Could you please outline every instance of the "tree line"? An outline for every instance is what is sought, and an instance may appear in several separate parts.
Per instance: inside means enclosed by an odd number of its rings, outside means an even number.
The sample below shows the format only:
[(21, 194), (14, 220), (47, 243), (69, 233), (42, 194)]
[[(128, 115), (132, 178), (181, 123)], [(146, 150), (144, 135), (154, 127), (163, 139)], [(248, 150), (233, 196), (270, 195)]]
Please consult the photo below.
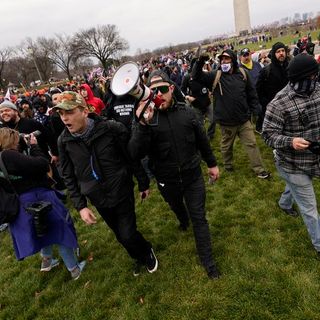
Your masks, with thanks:
[(47, 81), (51, 78), (58, 72), (62, 72), (71, 80), (74, 73), (83, 72), (94, 65), (93, 58), (99, 61), (104, 69), (107, 69), (114, 59), (119, 59), (120, 55), (129, 48), (128, 42), (120, 36), (118, 29), (115, 25), (107, 24), (81, 30), (73, 35), (59, 34), (49, 38), (44, 37), (40, 37), (35, 40), (27, 37), (19, 46), (0, 49), (0, 89), (4, 89), (10, 82), (28, 87), (30, 82), (37, 80)]

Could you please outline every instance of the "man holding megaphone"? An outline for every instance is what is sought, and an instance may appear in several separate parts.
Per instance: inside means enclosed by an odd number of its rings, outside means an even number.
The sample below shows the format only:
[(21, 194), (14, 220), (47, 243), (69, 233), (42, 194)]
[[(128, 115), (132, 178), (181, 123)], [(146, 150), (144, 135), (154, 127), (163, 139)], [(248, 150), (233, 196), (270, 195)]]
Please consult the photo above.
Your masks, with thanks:
[(213, 182), (219, 178), (219, 171), (215, 157), (212, 151), (204, 128), (192, 108), (181, 102), (177, 102), (174, 92), (175, 87), (166, 74), (160, 71), (154, 71), (149, 78), (148, 85), (156, 98), (157, 104), (148, 104), (149, 100), (141, 100), (136, 110), (136, 122), (132, 129), (132, 135), (128, 146), (131, 156), (136, 159), (141, 158), (148, 154), (154, 166), (154, 173), (157, 180), (158, 187), (164, 199), (176, 215), (180, 223), (180, 230), (186, 230), (189, 225), (189, 216), (192, 221), (197, 250), (201, 261), (211, 279), (218, 278), (220, 274), (213, 259), (209, 227), (205, 215), (205, 187), (200, 165), (201, 161), (200, 152), (203, 160), (207, 163), (209, 176)]

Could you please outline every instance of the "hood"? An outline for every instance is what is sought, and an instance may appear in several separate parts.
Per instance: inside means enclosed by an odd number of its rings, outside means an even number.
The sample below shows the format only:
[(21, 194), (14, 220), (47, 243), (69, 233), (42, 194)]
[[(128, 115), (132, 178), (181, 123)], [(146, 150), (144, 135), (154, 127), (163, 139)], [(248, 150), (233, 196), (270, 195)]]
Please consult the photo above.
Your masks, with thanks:
[[(287, 53), (287, 47), (284, 43), (280, 42), (276, 42), (272, 47), (270, 54), (271, 52), (271, 62), (274, 64), (279, 64), (279, 62), (276, 57), (275, 54), (276, 51), (281, 48), (284, 48), (286, 51)], [(288, 55), (286, 55), (286, 60), (288, 60)]]
[(88, 97), (84, 99), (87, 101), (89, 101), (93, 99), (94, 98), (94, 94), (93, 94), (92, 90), (88, 84), (84, 84), (80, 86), (80, 90), (83, 89), (85, 89), (87, 91), (88, 95)]
[(222, 57), (224, 53), (226, 53), (231, 57), (233, 65), (233, 69), (237, 69), (238, 67), (237, 55), (236, 54), (233, 50), (229, 49), (225, 49), (227, 50), (223, 50), (221, 54), (219, 55), (219, 59), (221, 62), (221, 57)]

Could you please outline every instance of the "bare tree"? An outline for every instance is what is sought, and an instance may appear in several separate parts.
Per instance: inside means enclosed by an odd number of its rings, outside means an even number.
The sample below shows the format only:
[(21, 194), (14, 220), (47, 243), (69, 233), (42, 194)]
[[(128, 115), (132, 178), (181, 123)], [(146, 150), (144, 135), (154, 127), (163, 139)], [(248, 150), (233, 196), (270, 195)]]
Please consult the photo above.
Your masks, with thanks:
[(111, 62), (111, 58), (115, 58), (118, 54), (128, 49), (129, 47), (128, 43), (125, 39), (121, 38), (117, 29), (115, 25), (110, 25), (108, 24), (80, 31), (75, 36), (76, 45), (79, 51), (84, 55), (94, 57), (98, 59), (101, 63), (104, 69), (107, 69)]
[(151, 51), (147, 49), (143, 50), (139, 48), (138, 48), (135, 55), (132, 59), (139, 61), (145, 61), (143, 62), (149, 61), (152, 57), (152, 52), (149, 52)]
[(55, 38), (51, 38), (47, 39), (43, 37), (38, 39), (38, 43), (40, 44), (41, 48), (47, 52), (48, 56), (52, 63), (53, 63), (59, 68), (66, 73), (70, 81), (72, 78), (71, 71), (72, 65), (73, 67), (74, 62), (78, 56), (77, 50), (74, 44), (73, 38), (70, 36), (56, 34)]
[(0, 88), (3, 89), (4, 89), (5, 85), (4, 84), (4, 73), (5, 67), (6, 67), (11, 55), (12, 50), (9, 48), (4, 49), (0, 50)]
[(39, 40), (34, 42), (31, 38), (27, 38), (22, 44), (20, 48), (20, 53), (25, 57), (31, 58), (38, 74), (39, 78), (43, 81), (47, 81), (54, 70), (53, 62), (49, 58), (49, 53), (47, 49), (41, 46)]
[(25, 86), (29, 86), (30, 82), (39, 79), (39, 70), (35, 66), (35, 64), (31, 54), (28, 49), (28, 45), (27, 45), (26, 41), (15, 47), (10, 51), (10, 58), (7, 62), (7, 67), (6, 67), (3, 75), (7, 82), (11, 82), (17, 85), (22, 83)]
[(94, 67), (94, 63), (92, 60), (92, 59), (84, 57), (77, 57), (76, 61), (74, 61), (74, 69), (77, 74), (83, 74)]
[(31, 58), (20, 56), (17, 55), (10, 59), (8, 63), (8, 67), (5, 72), (5, 76), (7, 80), (16, 84), (22, 84), (26, 87), (28, 87), (31, 81), (34, 81), (38, 79), (38, 75), (34, 66), (34, 64), (31, 59)]

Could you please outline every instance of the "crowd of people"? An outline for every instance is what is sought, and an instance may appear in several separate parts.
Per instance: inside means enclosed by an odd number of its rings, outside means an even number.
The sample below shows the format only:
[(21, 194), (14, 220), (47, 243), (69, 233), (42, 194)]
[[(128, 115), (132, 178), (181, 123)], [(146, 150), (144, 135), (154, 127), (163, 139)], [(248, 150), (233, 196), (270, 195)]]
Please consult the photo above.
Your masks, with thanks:
[[(232, 45), (165, 55), (139, 62), (141, 84), (149, 88), (161, 103), (155, 109), (150, 101), (140, 101), (130, 94), (116, 96), (110, 88), (110, 72), (100, 73), (93, 76), (85, 75), (80, 81), (18, 95), (3, 97), (0, 106), (0, 149), (3, 161), (10, 176), (10, 184), (0, 170), (0, 185), (9, 188), (11, 184), (19, 195), (20, 209), (18, 216), (9, 226), (17, 259), (21, 260), (40, 251), (42, 259), (40, 271), (48, 272), (60, 263), (52, 254), (52, 245), (58, 245), (60, 254), (73, 279), (79, 279), (86, 263), (78, 260), (76, 253), (78, 246), (76, 232), (70, 214), (63, 202), (67, 193), (85, 223), (91, 225), (97, 222), (93, 206), (134, 261), (133, 275), (138, 276), (144, 265), (149, 273), (155, 272), (159, 264), (152, 245), (138, 230), (135, 210), (134, 177), (138, 183), (141, 200), (149, 196), (150, 179), (155, 178), (160, 193), (175, 215), (182, 233), (192, 225), (199, 258), (210, 280), (218, 278), (220, 273), (213, 256), (210, 231), (205, 208), (206, 191), (200, 160), (205, 162), (211, 182), (219, 179), (220, 173), (210, 142), (214, 137), (218, 123), (221, 133), (221, 152), (223, 169), (233, 174), (233, 143), (238, 136), (246, 151), (253, 173), (258, 179), (268, 179), (270, 174), (265, 167), (255, 139), (262, 138), (273, 148), (277, 170), (286, 183), (286, 188), (279, 201), (279, 207), (290, 216), (298, 216), (296, 204), (305, 223), (316, 251), (320, 254), (320, 223), (312, 181), (312, 177), (319, 177), (320, 121), (320, 103), (319, 66), (309, 49), (313, 46), (300, 44), (298, 53), (293, 57), (285, 44), (276, 41), (270, 50), (256, 53), (245, 47), (236, 52)], [(40, 234), (38, 223), (29, 211), (43, 204), (46, 227)]]

